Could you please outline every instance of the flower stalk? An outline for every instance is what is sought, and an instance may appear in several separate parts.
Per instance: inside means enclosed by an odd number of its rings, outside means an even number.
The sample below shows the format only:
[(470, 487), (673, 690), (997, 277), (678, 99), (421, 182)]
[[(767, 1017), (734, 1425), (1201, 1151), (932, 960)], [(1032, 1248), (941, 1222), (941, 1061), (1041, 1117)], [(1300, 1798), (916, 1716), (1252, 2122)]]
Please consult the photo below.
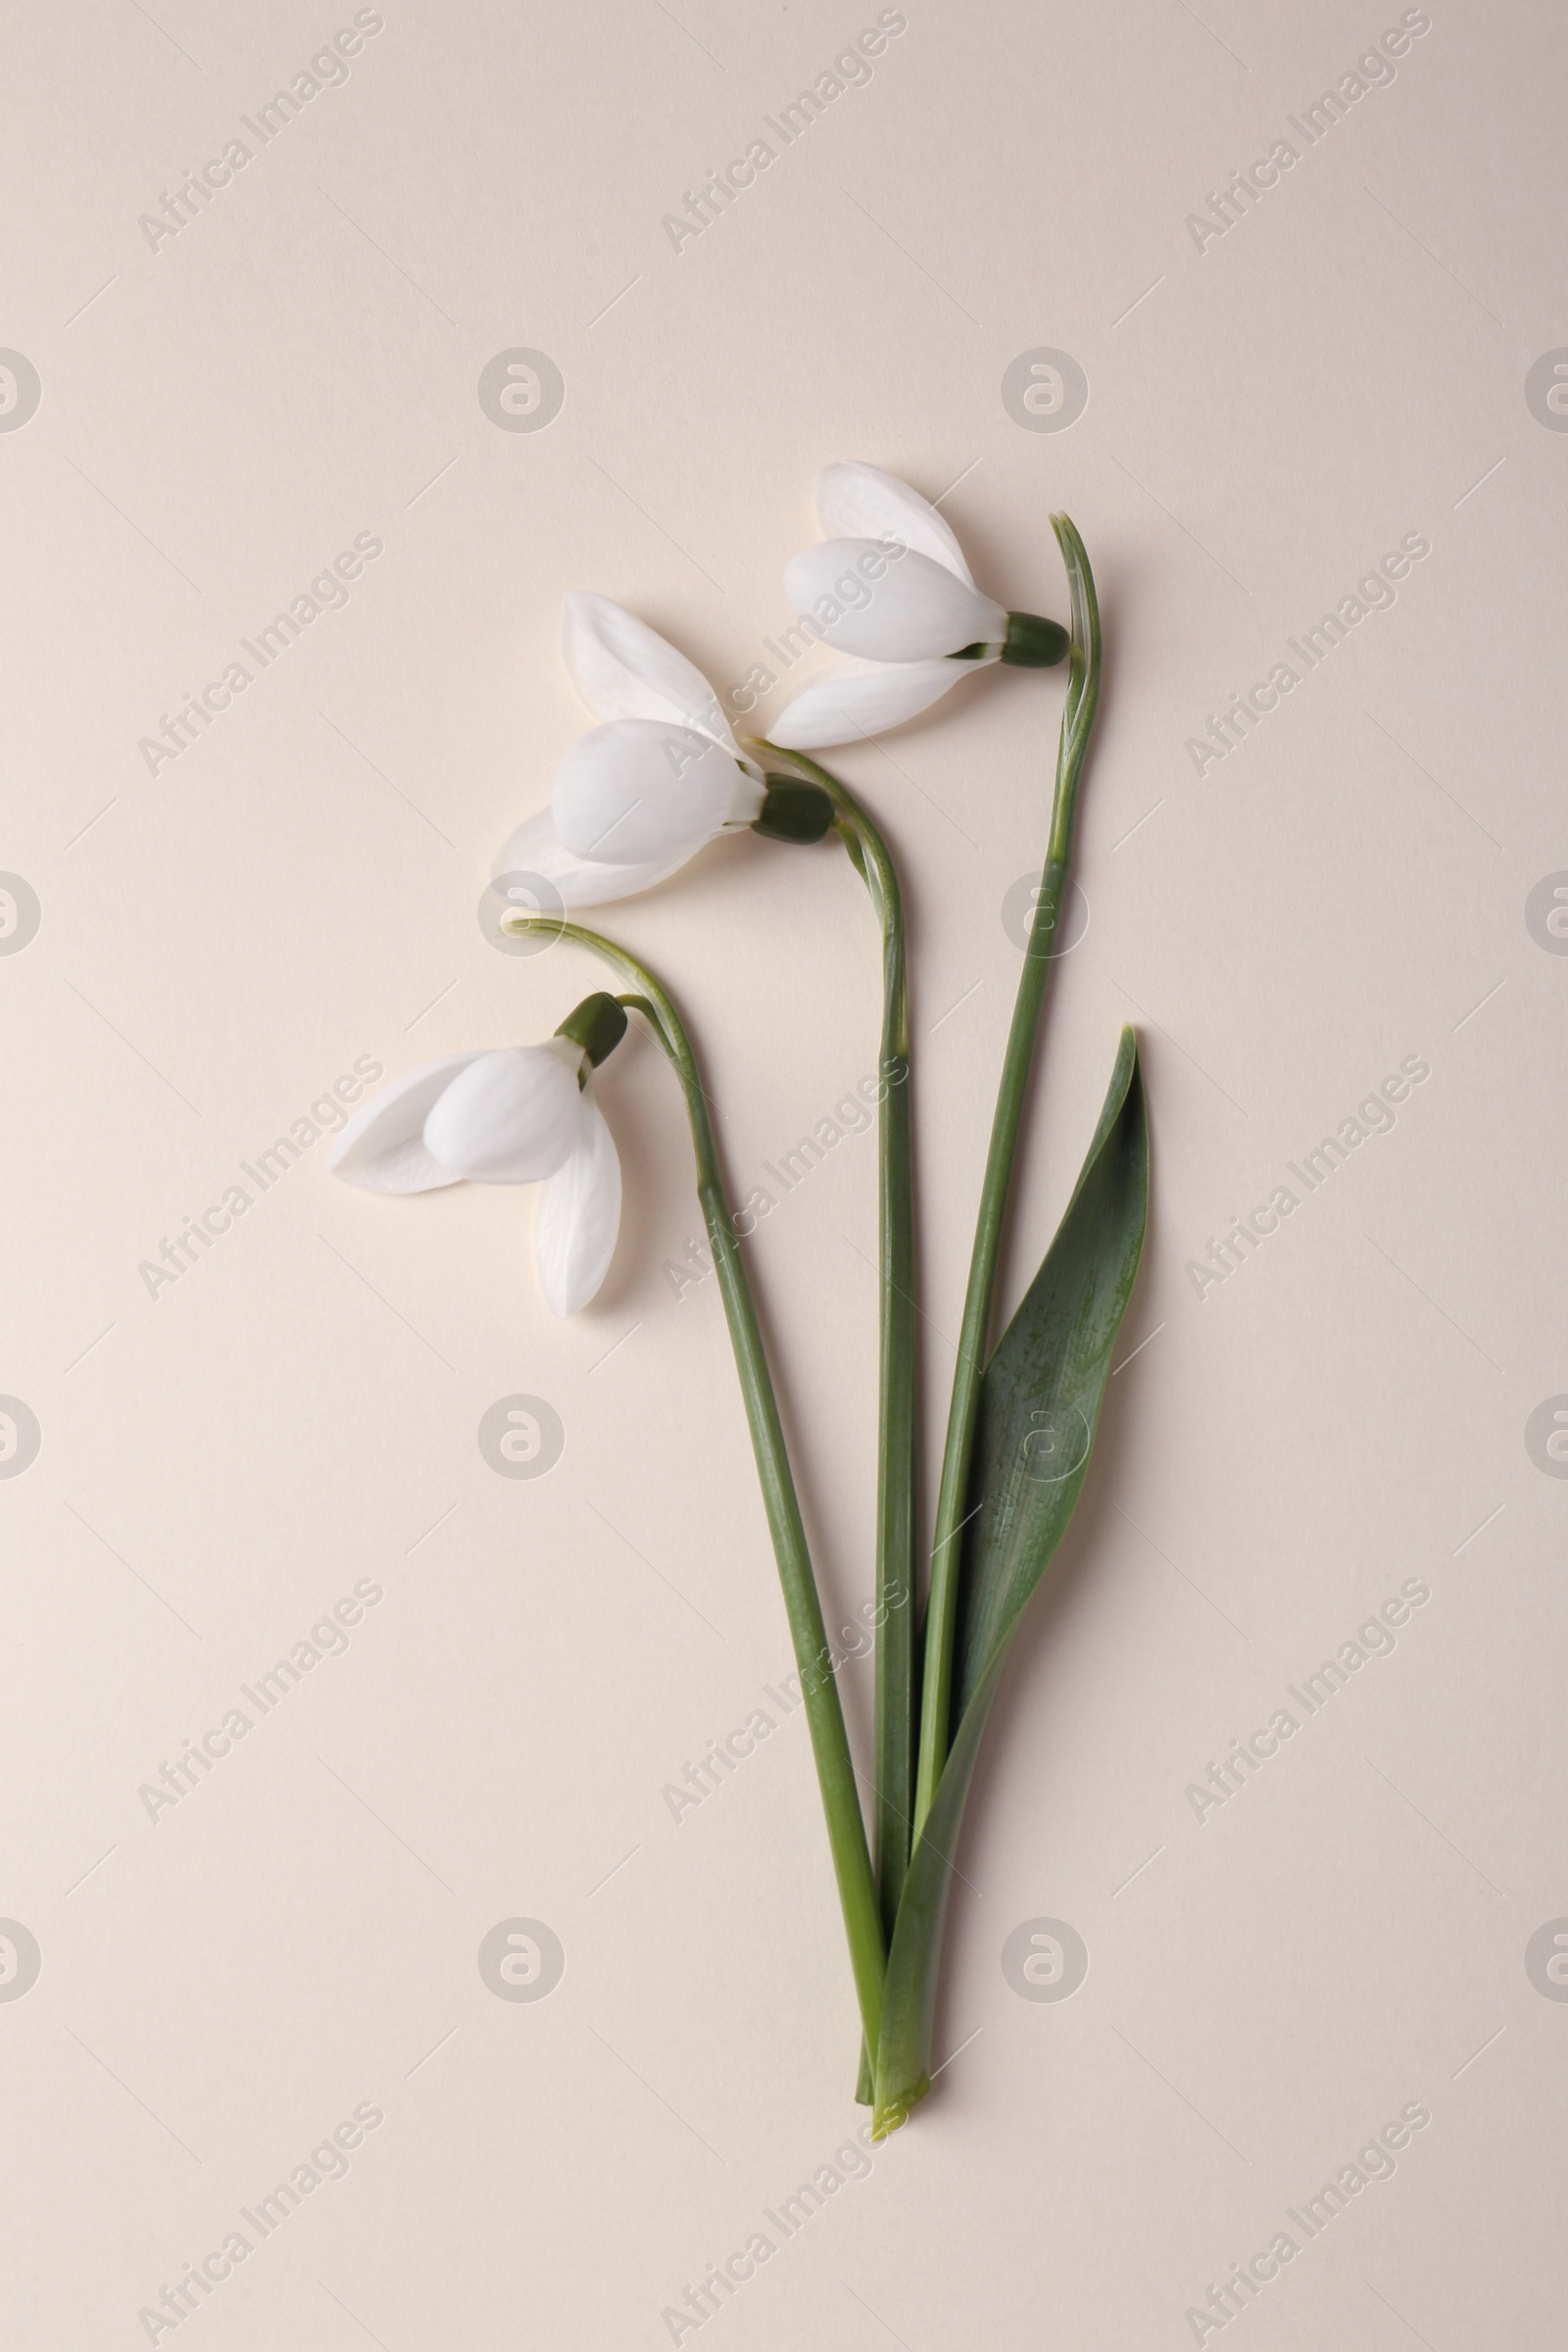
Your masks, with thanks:
[(1092, 571), (1081, 537), (1066, 514), (1054, 514), (1053, 523), (1068, 573), (1072, 620), (1069, 679), (1061, 725), (1049, 841), (1004, 1054), (982, 1188), (959, 1339), (935, 1518), (927, 1612), (913, 1828), (916, 1838), (928, 1816), (949, 1749), (954, 1655), (961, 1563), (958, 1537), (965, 1522), (976, 1417), (993, 1311), (1000, 1249), (1021, 1119), (1068, 876), (1079, 786), (1098, 701), (1101, 654), (1100, 617)]
[(590, 950), (632, 985), (619, 1003), (642, 1013), (674, 1069), (683, 1090), (693, 1143), (698, 1192), (727, 1320), (802, 1687), (865, 2041), (872, 2050), (878, 2045), (886, 1940), (829, 1642), (765, 1351), (726, 1199), (706, 1096), (694, 1052), (673, 1002), (652, 972), (608, 939), (571, 923), (517, 911), (502, 918), (513, 933), (539, 932)]
[[(833, 801), (836, 828), (869, 894), (883, 936), (883, 1012), (879, 1063), (879, 1413), (876, 1595), (879, 1634), (875, 1679), (875, 1799), (873, 1849), (884, 1935), (891, 1940), (909, 1854), (913, 1802), (914, 1719), (915, 1401), (916, 1328), (909, 1036), (905, 934), (900, 886), (892, 856), (877, 825), (845, 786), (806, 755), (758, 741), (756, 748), (767, 758), (785, 757)], [(862, 2078), (862, 2095), (869, 2099), (868, 2076)]]

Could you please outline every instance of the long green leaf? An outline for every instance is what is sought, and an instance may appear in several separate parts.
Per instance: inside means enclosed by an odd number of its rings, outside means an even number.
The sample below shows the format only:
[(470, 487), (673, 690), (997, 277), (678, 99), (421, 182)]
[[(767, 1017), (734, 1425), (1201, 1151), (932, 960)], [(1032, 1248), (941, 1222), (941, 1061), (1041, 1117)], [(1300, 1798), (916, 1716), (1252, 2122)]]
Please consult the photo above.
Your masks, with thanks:
[(1117, 1332), (1136, 1278), (1147, 1221), (1149, 1135), (1135, 1035), (1124, 1028), (1106, 1102), (1075, 1191), (1044, 1262), (985, 1370), (977, 1429), (957, 1655), (958, 1726), (906, 1880), (888, 1965), (879, 2043), (873, 2132), (879, 2136), (900, 2124), (928, 2087), (931, 2036), (941, 1946), (956, 1847), (985, 1723), (1015, 1630), (1067, 1527), (1084, 1481)]

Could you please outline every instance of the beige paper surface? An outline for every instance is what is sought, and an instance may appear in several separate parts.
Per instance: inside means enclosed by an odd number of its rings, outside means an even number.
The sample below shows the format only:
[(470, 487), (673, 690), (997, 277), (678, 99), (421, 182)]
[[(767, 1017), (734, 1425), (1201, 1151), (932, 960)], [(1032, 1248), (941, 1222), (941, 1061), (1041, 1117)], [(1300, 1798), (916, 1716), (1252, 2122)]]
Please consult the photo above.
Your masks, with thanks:
[[(1565, 1420), (1561, 1059), (1568, 951), (1561, 571), (1568, 420), (1561, 32), (1550, 9), (904, 7), (253, 8), (12, 12), (0, 396), (7, 700), (0, 952), (4, 1865), (0, 1935), (7, 2340), (24, 2347), (792, 2346), (1548, 2346), (1559, 2328), (1568, 1905), (1561, 1829)], [(527, 1194), (471, 1187), (392, 1201), (335, 1185), (315, 1131), (367, 1075), (547, 1033), (597, 977), (576, 954), (501, 955), (476, 917), (490, 858), (585, 723), (556, 648), (562, 593), (591, 586), (666, 630), (755, 726), (783, 702), (781, 564), (813, 536), (812, 474), (850, 456), (901, 470), (950, 517), (983, 585), (1011, 607), (1064, 612), (1050, 509), (1072, 512), (1101, 581), (1108, 665), (1075, 867), (1088, 919), (1052, 999), (1005, 1274), (1015, 1298), (1069, 1193), (1124, 1019), (1140, 1028), (1155, 1152), (1152, 1235), (1082, 1510), (998, 1706), (959, 1859), (930, 2102), (870, 2156), (852, 2098), (857, 2023), (787, 1638), (715, 1289), (685, 1255), (700, 1226), (676, 1094), (646, 1042), (615, 1057), (601, 1089), (627, 1171), (622, 1244), (594, 1308), (558, 1325), (538, 1298)], [(1062, 675), (990, 671), (915, 725), (840, 760), (898, 846), (911, 910), (927, 1426), (938, 1444), (989, 1112), (1019, 956), (1003, 909), (1041, 855)], [(876, 942), (845, 859), (742, 838), (606, 918), (689, 1008), (739, 1200), (875, 1067)], [(866, 1599), (874, 1520), (875, 1143), (850, 1130), (761, 1223), (751, 1251), (835, 1626)], [(500, 1475), (494, 1407), (541, 1425), (547, 1474)], [(761, 1711), (769, 1733), (694, 1801), (687, 1770)], [(1285, 1188), (1294, 1209), (1218, 1270), (1210, 1247)], [(857, 1749), (868, 1754), (871, 1664), (842, 1673)]]

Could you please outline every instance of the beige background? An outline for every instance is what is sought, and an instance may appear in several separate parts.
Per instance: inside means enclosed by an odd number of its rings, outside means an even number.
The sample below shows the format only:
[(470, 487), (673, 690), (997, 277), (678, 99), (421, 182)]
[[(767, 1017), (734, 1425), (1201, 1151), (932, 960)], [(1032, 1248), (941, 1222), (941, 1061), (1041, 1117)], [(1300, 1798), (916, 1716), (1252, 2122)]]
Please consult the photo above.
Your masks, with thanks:
[[(1178, 2347), (1186, 2316), (1408, 2101), (1432, 2123), (1237, 2322), (1255, 2349), (1554, 2342), (1563, 2294), (1559, 2188), (1567, 2018), (1526, 1976), (1532, 1934), (1568, 1910), (1562, 1835), (1563, 1511), (1524, 1443), (1528, 1417), (1568, 1385), (1561, 1243), (1561, 1005), (1568, 969), (1524, 902), (1562, 868), (1563, 439), (1527, 406), (1525, 377), (1565, 342), (1562, 28), (1548, 8), (1432, 3), (1431, 29), (1223, 238), (1200, 250), (1184, 224), (1347, 71), (1399, 10), (932, 4), (714, 227), (677, 253), (661, 220), (877, 14), (641, 0), (581, 12), (388, 3), (347, 78), (152, 251), (138, 223), (353, 16), (159, 1), (8, 13), (1, 342), (43, 385), (38, 412), (0, 440), (7, 709), (1, 865), (43, 908), (36, 937), (0, 960), (5, 1175), (0, 1373), (43, 1430), (26, 1474), (4, 1482), (3, 1912), (38, 1939), (42, 1970), (0, 2006), (7, 2340), (39, 2352), (144, 2342), (139, 2316), (360, 2103), (381, 2110), (343, 2179), (325, 2184), (160, 2343), (658, 2346), (662, 2313), (844, 2144), (856, 2029), (805, 1737), (798, 1717), (678, 1823), (661, 1793), (700, 1749), (759, 1706), (789, 1653), (717, 1299), (662, 1272), (699, 1229), (667, 1077), (645, 1046), (606, 1073), (628, 1180), (622, 1243), (589, 1314), (552, 1323), (537, 1299), (523, 1196), (465, 1187), (416, 1203), (331, 1184), (319, 1146), (156, 1298), (137, 1274), (359, 1055), (397, 1070), (464, 1047), (545, 1035), (591, 981), (564, 950), (514, 959), (475, 920), (489, 858), (583, 723), (555, 651), (564, 590), (593, 587), (677, 637), (722, 690), (785, 619), (779, 572), (812, 531), (815, 468), (859, 456), (905, 472), (945, 511), (987, 587), (1013, 605), (1063, 610), (1048, 512), (1065, 506), (1096, 563), (1110, 647), (1077, 870), (1091, 921), (1060, 968), (1006, 1279), (1016, 1295), (1069, 1190), (1111, 1057), (1134, 1017), (1145, 1041), (1156, 1190), (1145, 1274), (1057, 1596), (1029, 1625), (992, 1732), (961, 1858), (938, 2044), (960, 2053), (911, 2125), (703, 2327), (701, 2340), (748, 2345)], [(899, 846), (911, 908), (933, 1433), (1017, 955), (1002, 927), (1007, 888), (1039, 858), (1061, 677), (992, 673), (894, 739), (844, 757)], [(843, 860), (745, 840), (610, 919), (688, 1005), (739, 1193), (874, 1063), (876, 956), (863, 902)], [(874, 1365), (874, 1144), (851, 1138), (764, 1226), (753, 1251), (826, 1584), (840, 1617), (869, 1587)], [(1431, 1061), (1393, 1133), (1373, 1138), (1240, 1273), (1200, 1299), (1183, 1268), (1407, 1054)], [(361, 531), (385, 543), (343, 609), (151, 776), (139, 743)], [(1431, 540), (1396, 605), (1369, 617), (1257, 732), (1200, 778), (1184, 744), (1410, 532)], [(1409, 1577), (1431, 1589), (1377, 1661), (1201, 1823), (1184, 1791)], [(156, 1822), (137, 1796), (352, 1587), (385, 1595), (328, 1661)], [(1071, 1923), (1091, 1953), (1070, 2001), (1021, 2000), (1000, 1964), (1008, 1934), (1039, 1917)], [(560, 1936), (566, 1973), (537, 2004), (498, 1999), (475, 1955), (489, 1929), (519, 1915)], [(479, 1416), (499, 1397), (543, 1396), (566, 1449), (546, 1477), (499, 1478), (480, 1456)], [(527, 347), (559, 367), (565, 399), (547, 430), (500, 431), (475, 396), (498, 353)], [(1091, 387), (1060, 432), (1024, 430), (1003, 404), (1004, 372), (1042, 347), (1070, 353)], [(843, 1678), (863, 1753), (870, 1670)]]

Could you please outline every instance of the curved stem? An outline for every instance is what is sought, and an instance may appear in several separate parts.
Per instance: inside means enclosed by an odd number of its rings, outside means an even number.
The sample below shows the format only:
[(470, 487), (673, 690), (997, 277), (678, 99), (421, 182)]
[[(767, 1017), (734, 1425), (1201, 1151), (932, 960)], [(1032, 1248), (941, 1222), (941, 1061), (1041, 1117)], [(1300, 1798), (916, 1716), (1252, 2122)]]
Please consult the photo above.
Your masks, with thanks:
[[(879, 1630), (875, 1681), (875, 1864), (884, 1934), (890, 1941), (909, 1857), (912, 1836), (914, 1737), (915, 1501), (915, 1388), (916, 1337), (909, 1040), (905, 936), (900, 886), (891, 853), (874, 821), (845, 786), (808, 757), (760, 740), (757, 748), (770, 758), (784, 758), (829, 794), (838, 812), (834, 825), (864, 881), (881, 923), (883, 939), (883, 1017), (879, 1070), (879, 1269), (880, 1277), (878, 1505), (876, 1621)], [(869, 2095), (868, 2071), (861, 2087)]]
[(590, 950), (629, 981), (635, 993), (625, 999), (649, 1019), (682, 1085), (692, 1134), (698, 1190), (726, 1314), (803, 1690), (864, 2034), (871, 2048), (877, 2047), (886, 1950), (870, 1859), (830, 1648), (765, 1352), (725, 1196), (706, 1095), (692, 1046), (673, 1003), (655, 976), (616, 945), (583, 928), (555, 917), (509, 916), (509, 928), (539, 931)]
[(1072, 619), (1069, 684), (1062, 719), (1048, 849), (1004, 1054), (983, 1183), (961, 1327), (937, 1504), (926, 1626), (914, 1827), (918, 1838), (947, 1757), (961, 1551), (958, 1538), (965, 1523), (971, 1454), (993, 1306), (1000, 1247), (1017, 1140), (1062, 900), (1066, 891), (1078, 790), (1098, 699), (1101, 644), (1098, 603), (1086, 549), (1068, 516), (1052, 516), (1068, 573)]

